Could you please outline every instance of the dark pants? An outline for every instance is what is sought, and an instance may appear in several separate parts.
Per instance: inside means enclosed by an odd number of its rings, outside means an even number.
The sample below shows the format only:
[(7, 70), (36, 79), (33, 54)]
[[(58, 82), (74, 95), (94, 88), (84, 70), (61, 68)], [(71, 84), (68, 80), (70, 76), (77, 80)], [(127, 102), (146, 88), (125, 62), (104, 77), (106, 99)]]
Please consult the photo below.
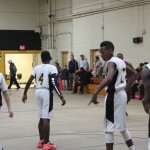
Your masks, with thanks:
[(145, 98), (144, 97), (144, 85), (143, 83), (140, 87), (140, 91), (141, 99)]
[(132, 98), (135, 98), (135, 94), (138, 90), (137, 85), (138, 87), (139, 83), (134, 83), (132, 86), (131, 90), (131, 94)]
[(80, 92), (83, 93), (83, 89), (86, 84), (89, 84), (87, 82), (79, 81), (81, 82), (76, 82), (74, 88), (74, 93), (77, 93), (77, 89), (79, 85), (80, 87)]
[(15, 75), (13, 75), (12, 77), (11, 75), (10, 82), (10, 86), (9, 84), (8, 89), (11, 89), (12, 84), (14, 83), (17, 87), (18, 90), (20, 88), (19, 84), (16, 79)]

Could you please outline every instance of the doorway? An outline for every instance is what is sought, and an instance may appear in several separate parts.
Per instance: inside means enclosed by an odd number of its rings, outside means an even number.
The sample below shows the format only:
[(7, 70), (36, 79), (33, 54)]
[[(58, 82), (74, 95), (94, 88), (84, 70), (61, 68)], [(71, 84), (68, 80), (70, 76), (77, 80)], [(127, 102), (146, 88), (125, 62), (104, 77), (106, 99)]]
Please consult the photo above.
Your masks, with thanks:
[[(8, 75), (9, 77), (9, 67), (8, 60), (12, 60), (12, 61), (15, 65), (17, 69), (17, 75), (18, 73), (22, 74), (22, 78), (19, 80), (17, 81), (21, 84), (26, 84), (26, 83), (28, 80), (33, 70), (33, 68), (35, 65), (36, 64), (35, 55), (38, 55), (36, 54), (5, 54), (5, 76), (7, 76)], [(7, 81), (7, 84), (9, 84), (9, 79), (5, 81)], [(17, 76), (16, 77), (17, 79)]]
[(90, 52), (90, 63), (91, 69), (93, 67), (93, 63), (95, 59), (95, 56), (99, 56), (100, 58), (100, 55), (99, 50), (101, 49), (91, 49)]
[(62, 67), (63, 69), (65, 64), (66, 65), (68, 66), (68, 51), (63, 51), (62, 54)]

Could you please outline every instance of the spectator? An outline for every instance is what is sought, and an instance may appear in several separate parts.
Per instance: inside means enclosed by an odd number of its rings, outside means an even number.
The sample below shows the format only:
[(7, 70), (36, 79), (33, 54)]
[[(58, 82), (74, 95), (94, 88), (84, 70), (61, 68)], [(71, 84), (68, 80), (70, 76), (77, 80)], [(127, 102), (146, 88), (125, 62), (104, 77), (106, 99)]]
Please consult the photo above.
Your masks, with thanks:
[(99, 56), (95, 56), (95, 59), (93, 63), (93, 69), (92, 74), (94, 77), (98, 76), (98, 69), (102, 66), (102, 62), (100, 61)]
[(16, 79), (16, 75), (17, 69), (15, 65), (12, 61), (13, 60), (9, 60), (8, 62), (10, 65), (9, 70), (10, 68), (10, 83), (8, 87), (8, 89), (11, 89), (11, 87), (13, 83), (17, 86), (17, 90), (21, 89), (20, 88), (20, 86)]
[(69, 70), (67, 69), (67, 65), (64, 65), (64, 68), (62, 72), (62, 78), (64, 90), (68, 90), (69, 88)]
[(90, 74), (91, 76), (91, 72), (89, 72), (85, 71), (83, 67), (81, 67), (79, 72), (78, 70), (76, 73), (77, 75), (78, 73), (79, 79), (75, 84), (73, 94), (78, 92), (77, 91), (78, 86), (80, 86), (80, 90), (79, 94), (83, 94), (83, 89), (86, 84), (90, 83), (90, 78), (91, 78)]
[(89, 65), (87, 60), (85, 58), (83, 54), (81, 54), (80, 57), (81, 59), (79, 63), (79, 68), (83, 67), (85, 69), (83, 70), (88, 70), (89, 69)]
[(69, 90), (72, 90), (72, 87), (73, 81), (76, 82), (78, 77), (77, 76), (75, 73), (76, 70), (78, 70), (78, 64), (76, 60), (74, 59), (74, 55), (70, 55), (70, 60), (68, 64), (69, 76)]

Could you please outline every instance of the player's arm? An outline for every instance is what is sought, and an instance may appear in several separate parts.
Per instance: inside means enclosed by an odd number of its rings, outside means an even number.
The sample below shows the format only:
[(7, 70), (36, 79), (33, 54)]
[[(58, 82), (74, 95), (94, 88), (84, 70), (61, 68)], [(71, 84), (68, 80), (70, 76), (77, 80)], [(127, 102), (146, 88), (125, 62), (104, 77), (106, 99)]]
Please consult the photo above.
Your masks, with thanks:
[(149, 114), (150, 106), (149, 108), (150, 102), (150, 91), (149, 93), (150, 89), (149, 91), (150, 87), (150, 77), (149, 79), (150, 75), (150, 70), (146, 67), (142, 70), (141, 77), (144, 84), (145, 94), (143, 99), (142, 100), (143, 107), (146, 113)]
[(10, 99), (8, 94), (7, 91), (3, 91), (3, 95), (6, 102), (6, 104), (8, 109), (9, 117), (12, 118), (13, 117), (13, 113), (11, 108)]
[(1, 87), (2, 93), (4, 97), (8, 110), (9, 116), (11, 119), (13, 117), (13, 113), (11, 107), (10, 100), (9, 96), (7, 92), (7, 85), (3, 75), (1, 74), (0, 73), (1, 77)]
[(35, 77), (34, 77), (32, 74), (27, 82), (25, 87), (24, 92), (22, 99), (22, 100), (24, 104), (27, 100), (27, 93), (30, 86), (32, 82)]
[(57, 83), (57, 74), (50, 74), (50, 87), (52, 85), (57, 94), (58, 95), (62, 102), (62, 106), (66, 104), (66, 102), (61, 92), (60, 91), (60, 90)]
[(132, 85), (135, 79), (136, 75), (136, 71), (134, 69), (127, 65), (126, 67), (126, 71), (129, 76), (129, 79), (125, 90), (128, 91), (128, 90)]
[(100, 84), (93, 94), (92, 100), (91, 100), (89, 104), (93, 103), (95, 104), (99, 103), (97, 101), (97, 96), (100, 91), (110, 83), (113, 79), (113, 77), (116, 72), (116, 66), (113, 62), (109, 62), (107, 68), (108, 69), (107, 76)]

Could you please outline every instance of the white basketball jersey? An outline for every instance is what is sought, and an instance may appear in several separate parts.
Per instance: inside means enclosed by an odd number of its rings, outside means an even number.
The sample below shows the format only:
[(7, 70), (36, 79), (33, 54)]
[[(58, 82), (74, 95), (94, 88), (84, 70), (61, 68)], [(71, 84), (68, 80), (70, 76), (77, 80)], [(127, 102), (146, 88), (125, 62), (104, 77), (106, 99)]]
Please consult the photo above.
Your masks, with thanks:
[(146, 65), (149, 69), (150, 71), (150, 63)]
[[(113, 87), (113, 85), (116, 91), (117, 91), (121, 89), (124, 89), (126, 86), (126, 78), (125, 80), (126, 74), (126, 65), (124, 61), (119, 58), (115, 57), (112, 57), (107, 63), (106, 65), (108, 65), (109, 62), (113, 62), (116, 66), (116, 71), (117, 71), (113, 78), (113, 81), (108, 85), (108, 89), (110, 85), (111, 86)], [(107, 69), (107, 66), (106, 67)], [(107, 72), (106, 73), (107, 75)]]
[(1, 91), (6, 91), (7, 89), (7, 85), (3, 75), (2, 74), (1, 72), (0, 75), (0, 87)]
[(35, 77), (36, 83), (36, 88), (45, 88), (49, 89), (49, 75), (52, 74), (58, 74), (57, 68), (53, 65), (47, 64), (42, 64), (37, 66), (36, 66), (33, 71), (32, 75)]

